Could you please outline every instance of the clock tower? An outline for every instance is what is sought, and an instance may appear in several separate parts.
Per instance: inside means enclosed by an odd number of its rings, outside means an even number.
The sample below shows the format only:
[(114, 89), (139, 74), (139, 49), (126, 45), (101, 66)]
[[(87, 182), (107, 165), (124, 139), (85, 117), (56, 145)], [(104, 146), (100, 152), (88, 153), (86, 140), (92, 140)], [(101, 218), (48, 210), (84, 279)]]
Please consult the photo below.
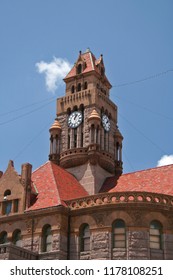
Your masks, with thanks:
[(50, 129), (50, 152), (49, 159), (62, 167), (75, 176), (84, 187), (89, 194), (93, 194), (98, 193), (105, 179), (114, 175), (120, 176), (122, 172), (122, 142), (123, 138), (117, 126), (117, 106), (110, 100), (109, 95), (111, 85), (105, 74), (105, 68), (102, 55), (97, 59), (89, 49), (84, 53), (80, 52), (77, 60), (71, 70), (64, 79), (66, 86), (65, 96), (61, 97), (57, 99), (57, 116), (54, 123)]

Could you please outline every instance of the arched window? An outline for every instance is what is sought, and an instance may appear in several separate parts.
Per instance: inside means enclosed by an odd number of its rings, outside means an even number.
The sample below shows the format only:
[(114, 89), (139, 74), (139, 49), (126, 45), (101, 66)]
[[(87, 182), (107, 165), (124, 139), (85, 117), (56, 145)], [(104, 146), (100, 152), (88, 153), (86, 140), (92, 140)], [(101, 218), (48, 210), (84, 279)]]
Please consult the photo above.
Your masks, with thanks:
[(77, 128), (74, 128), (74, 148), (78, 147), (77, 146)]
[(9, 189), (4, 192), (4, 197), (6, 197), (10, 195), (11, 195), (11, 189), (10, 191)]
[(7, 236), (7, 232), (5, 231), (4, 231), (0, 233), (0, 244), (4, 244), (8, 242)]
[(12, 243), (17, 246), (21, 247), (22, 246), (21, 235), (21, 230), (17, 229), (13, 232), (12, 239)]
[(80, 74), (82, 71), (82, 64), (78, 64), (77, 69), (77, 74)]
[(80, 250), (81, 252), (85, 251), (89, 251), (90, 249), (90, 231), (89, 226), (90, 225), (86, 224), (81, 228), (80, 235)]
[(71, 93), (74, 93), (75, 92), (75, 88), (73, 84), (71, 88)]
[(86, 81), (84, 84), (84, 90), (88, 88), (88, 83)]
[(77, 87), (77, 91), (81, 91), (81, 83), (78, 83)]
[(119, 219), (118, 219), (114, 221), (112, 225), (112, 240), (113, 248), (125, 248), (126, 246), (126, 235), (125, 222), (123, 220)]
[(94, 142), (95, 128), (94, 124), (92, 124), (91, 127), (91, 132), (90, 130), (91, 136), (91, 143), (95, 143)]
[(68, 141), (67, 148), (70, 149), (70, 141), (71, 137), (70, 136), (70, 132), (71, 132), (69, 128), (68, 130)]
[(42, 252), (50, 252), (52, 249), (52, 236), (51, 227), (50, 225), (46, 225), (43, 227), (42, 234)]
[(150, 248), (157, 249), (162, 249), (162, 226), (160, 222), (155, 220), (150, 223)]

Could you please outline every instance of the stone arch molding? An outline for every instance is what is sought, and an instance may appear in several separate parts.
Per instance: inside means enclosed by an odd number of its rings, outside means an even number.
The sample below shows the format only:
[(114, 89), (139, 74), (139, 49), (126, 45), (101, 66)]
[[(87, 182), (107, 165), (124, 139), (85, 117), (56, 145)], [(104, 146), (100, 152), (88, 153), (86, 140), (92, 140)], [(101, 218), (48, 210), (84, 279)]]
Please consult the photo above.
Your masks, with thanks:
[(85, 216), (80, 216), (74, 219), (74, 221), (72, 218), (71, 226), (71, 230), (73, 231), (77, 231), (78, 233), (80, 229), (83, 224), (88, 224), (90, 228), (95, 228), (97, 225), (95, 219), (91, 216), (93, 215), (87, 215)]
[(168, 221), (166, 217), (161, 213), (157, 212), (149, 212), (151, 213), (147, 213), (144, 218), (147, 224), (148, 229), (150, 227), (150, 223), (154, 220), (156, 220), (160, 222), (163, 226), (163, 229), (167, 229), (169, 225), (168, 226)]
[(131, 216), (125, 211), (112, 211), (109, 215), (108, 214), (105, 222), (105, 226), (112, 226), (112, 224), (116, 219), (120, 219), (124, 220), (125, 224), (128, 225), (129, 225), (133, 223), (133, 220)]

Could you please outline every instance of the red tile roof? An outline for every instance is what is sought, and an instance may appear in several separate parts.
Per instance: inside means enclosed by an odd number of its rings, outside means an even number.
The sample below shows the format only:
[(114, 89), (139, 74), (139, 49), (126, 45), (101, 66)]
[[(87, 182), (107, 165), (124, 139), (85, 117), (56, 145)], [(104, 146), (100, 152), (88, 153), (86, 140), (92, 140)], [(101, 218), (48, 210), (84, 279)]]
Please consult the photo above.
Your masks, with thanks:
[[(100, 74), (99, 68), (96, 66), (98, 65), (102, 62), (103, 62), (102, 56), (97, 60), (93, 53), (90, 51), (88, 51), (82, 54), (79, 54), (79, 58), (78, 56), (77, 63), (80, 60), (84, 61), (86, 65), (86, 68), (81, 72), (83, 73), (87, 73), (93, 71), (95, 71)], [(64, 80), (65, 80), (69, 78), (74, 77), (76, 74), (76, 69), (75, 64), (73, 67), (67, 75)], [(110, 83), (107, 78), (105, 74), (104, 77), (104, 78), (109, 85), (111, 86)], [(104, 66), (104, 63), (103, 64)]]
[(65, 205), (64, 199), (65, 200), (73, 199), (89, 195), (85, 190), (75, 178), (74, 176), (73, 176), (65, 170), (53, 163), (49, 161), (43, 165), (39, 168), (33, 172), (32, 177), (33, 184), (35, 185), (38, 193), (35, 203), (27, 210), (34, 210), (46, 208), (55, 206), (60, 205)]
[(100, 191), (101, 192), (117, 192), (134, 191), (138, 191), (151, 192), (170, 195), (173, 195), (173, 164), (171, 165), (170, 165), (149, 169), (121, 175), (117, 181), (115, 177), (113, 177), (107, 178), (104, 183)]

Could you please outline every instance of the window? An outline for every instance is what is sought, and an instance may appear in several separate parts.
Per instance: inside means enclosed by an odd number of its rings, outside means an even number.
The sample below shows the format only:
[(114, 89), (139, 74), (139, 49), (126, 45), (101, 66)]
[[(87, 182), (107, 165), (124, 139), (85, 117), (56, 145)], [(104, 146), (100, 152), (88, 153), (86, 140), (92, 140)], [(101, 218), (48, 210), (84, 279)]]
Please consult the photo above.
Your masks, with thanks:
[(87, 89), (88, 87), (88, 85), (86, 81), (84, 84), (84, 89)]
[(74, 93), (75, 91), (75, 89), (74, 84), (71, 88), (71, 93)]
[(50, 225), (46, 225), (43, 227), (42, 234), (42, 252), (50, 252), (52, 249), (52, 236), (51, 227)]
[(81, 84), (80, 82), (77, 86), (77, 91), (81, 91)]
[(78, 64), (77, 69), (77, 74), (80, 74), (82, 71), (82, 65), (80, 64)]
[(112, 226), (112, 238), (113, 248), (125, 248), (126, 246), (126, 237), (125, 222), (123, 220), (119, 219), (115, 221)]
[(162, 249), (162, 226), (160, 222), (155, 220), (150, 223), (150, 248), (155, 249)]
[(12, 201), (4, 201), (2, 205), (2, 215), (9, 215), (11, 213), (12, 207)]
[(11, 195), (11, 189), (10, 191), (9, 189), (5, 191), (4, 194), (4, 198), (10, 195)]
[(14, 209), (13, 207), (14, 213), (16, 213), (18, 212), (19, 205), (19, 202), (17, 198), (15, 201), (14, 199)]
[(90, 231), (89, 226), (90, 225), (86, 224), (82, 227), (80, 234), (80, 250), (81, 252), (85, 251), (89, 251), (90, 249)]
[(68, 143), (67, 148), (70, 149), (70, 129), (68, 129)]
[(77, 128), (74, 128), (74, 148), (78, 147), (77, 146)]
[(5, 231), (4, 231), (0, 233), (0, 244), (4, 244), (8, 242), (7, 236), (7, 232)]
[(21, 247), (22, 246), (21, 235), (21, 230), (17, 229), (13, 232), (12, 239), (12, 243), (17, 246)]

